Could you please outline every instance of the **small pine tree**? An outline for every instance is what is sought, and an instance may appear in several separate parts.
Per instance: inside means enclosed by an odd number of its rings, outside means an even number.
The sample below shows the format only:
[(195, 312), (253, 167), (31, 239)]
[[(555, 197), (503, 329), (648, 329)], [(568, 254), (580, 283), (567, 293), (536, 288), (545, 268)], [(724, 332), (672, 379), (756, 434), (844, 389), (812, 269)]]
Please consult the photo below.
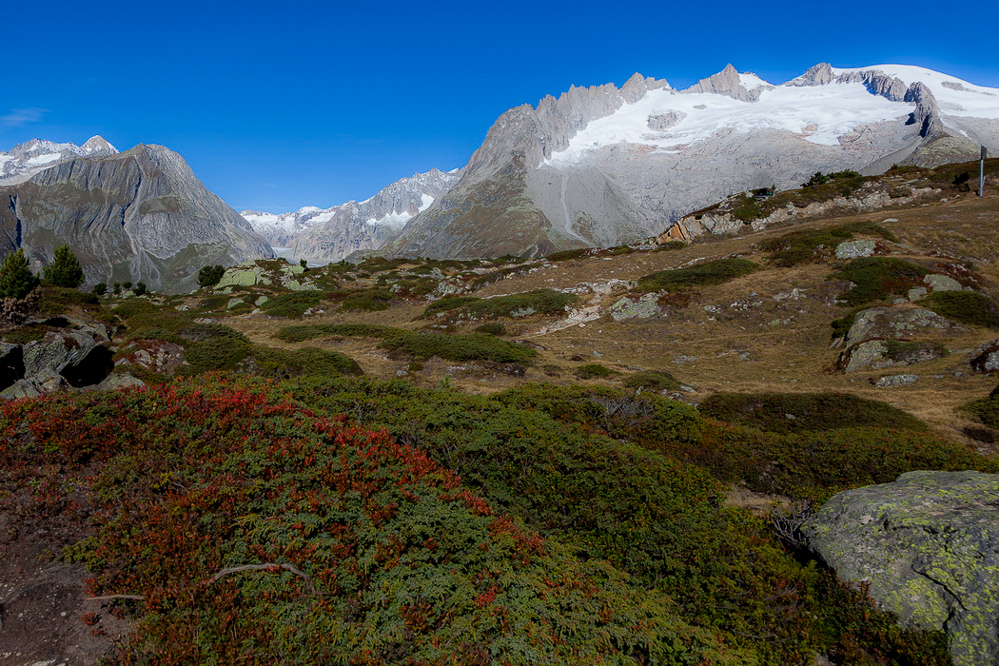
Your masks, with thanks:
[(93, 294), (100, 295), (107, 293), (108, 287), (106, 283), (100, 282), (93, 286), (92, 291)]
[(23, 249), (19, 248), (14, 252), (9, 253), (0, 266), (0, 298), (22, 299), (38, 286), (40, 280), (31, 271)]
[(225, 272), (225, 268), (220, 265), (215, 265), (213, 266), (204, 266), (199, 270), (198, 281), (200, 287), (209, 287), (218, 284), (222, 278)]
[(84, 272), (77, 258), (68, 245), (60, 245), (55, 251), (53, 262), (43, 270), (43, 277), (54, 285), (67, 288), (77, 288), (84, 282), (85, 277)]
[(148, 291), (147, 287), (144, 282), (140, 281), (135, 284), (134, 292), (136, 296), (140, 296), (145, 295)]

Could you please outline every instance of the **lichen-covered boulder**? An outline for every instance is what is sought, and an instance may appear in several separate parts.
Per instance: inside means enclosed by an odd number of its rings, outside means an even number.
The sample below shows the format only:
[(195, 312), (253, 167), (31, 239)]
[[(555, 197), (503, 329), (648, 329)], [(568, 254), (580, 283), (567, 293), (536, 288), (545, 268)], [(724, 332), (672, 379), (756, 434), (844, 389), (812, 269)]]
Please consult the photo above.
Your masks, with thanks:
[(903, 473), (895, 482), (856, 489), (837, 494), (803, 525), (802, 532), (809, 547), (834, 569), (841, 580), (868, 583), (871, 596), (882, 607), (898, 615), (900, 621), (947, 632), (952, 657), (956, 666), (977, 666), (999, 662), (999, 475), (973, 472), (918, 472)]
[(838, 361), (838, 366), (845, 372), (909, 365), (941, 357), (945, 352), (944, 346), (934, 339), (961, 334), (965, 329), (930, 310), (906, 305), (872, 307), (858, 312), (845, 338), (845, 348)]
[(661, 308), (658, 303), (658, 299), (661, 294), (657, 292), (652, 292), (635, 299), (627, 296), (612, 304), (608, 309), (610, 315), (617, 321), (637, 318), (641, 319), (645, 319), (661, 314)]
[(873, 256), (876, 250), (876, 242), (869, 240), (856, 240), (841, 243), (836, 247), (835, 254), (837, 259), (848, 259)]
[(928, 309), (908, 306), (880, 306), (866, 309), (857, 313), (845, 341), (846, 346), (873, 339), (884, 339), (907, 340), (924, 337), (946, 335), (959, 332), (963, 330), (945, 318)]

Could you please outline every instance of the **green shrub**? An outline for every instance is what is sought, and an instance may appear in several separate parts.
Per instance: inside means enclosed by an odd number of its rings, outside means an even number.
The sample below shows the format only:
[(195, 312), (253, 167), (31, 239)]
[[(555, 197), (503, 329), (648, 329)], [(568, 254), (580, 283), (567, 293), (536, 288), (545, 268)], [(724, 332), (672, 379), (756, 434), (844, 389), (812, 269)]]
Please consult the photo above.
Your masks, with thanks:
[(203, 288), (213, 286), (219, 283), (224, 275), (226, 268), (221, 265), (214, 265), (212, 266), (204, 266), (199, 270), (198, 279), (199, 286)]
[(999, 429), (999, 394), (994, 390), (990, 396), (961, 405), (958, 410), (966, 413), (976, 420), (989, 427)]
[(626, 377), (623, 381), (625, 387), (635, 390), (650, 391), (660, 393), (664, 391), (674, 391), (680, 389), (680, 384), (671, 373), (661, 370), (646, 370), (632, 373)]
[(236, 339), (246, 343), (251, 342), (243, 333), (224, 325), (216, 323), (191, 323), (189, 319), (187, 324), (177, 329), (177, 334), (184, 339), (196, 342), (219, 337)]
[(339, 310), (344, 311), (380, 311), (388, 309), (391, 303), (396, 297), (392, 292), (382, 289), (367, 289), (348, 293), (340, 305)]
[(488, 322), (479, 326), (474, 331), (494, 336), (502, 336), (508, 334), (504, 324), (499, 322)]
[(92, 288), (91, 293), (98, 295), (103, 295), (108, 292), (108, 288), (107, 284), (102, 282), (97, 282)]
[(206, 372), (225, 370), (233, 370), (250, 354), (250, 345), (245, 340), (234, 337), (212, 337), (190, 344), (186, 349), (185, 358), (189, 365), (184, 371), (188, 374), (200, 374)]
[(324, 292), (313, 290), (303, 290), (275, 296), (266, 301), (261, 308), (268, 316), (300, 319), (307, 310), (317, 307), (324, 300)]
[(857, 234), (871, 235), (894, 241), (898, 240), (890, 231), (870, 221), (860, 221), (827, 228), (795, 231), (773, 239), (767, 239), (756, 244), (758, 249), (769, 253), (768, 261), (777, 266), (788, 267), (830, 258), (838, 244), (852, 238)]
[(852, 306), (857, 306), (872, 302), (886, 300), (891, 295), (906, 294), (910, 288), (922, 285), (922, 278), (931, 271), (925, 268), (900, 259), (888, 257), (863, 257), (852, 260), (832, 277), (852, 282), (856, 285), (840, 296), (845, 303)]
[(250, 348), (250, 355), (256, 367), (254, 373), (264, 376), (285, 378), (314, 375), (319, 376), (359, 375), (364, 374), (358, 364), (348, 356), (337, 352), (308, 347), (294, 350), (285, 350), (256, 345)]
[(585, 380), (589, 379), (608, 378), (622, 374), (619, 372), (608, 368), (600, 364), (593, 363), (581, 366), (575, 369), (575, 373), (578, 378)]
[(435, 316), (439, 313), (446, 312), (463, 307), (479, 300), (478, 298), (470, 296), (449, 296), (430, 303), (425, 309), (422, 316), (428, 318)]
[(85, 276), (79, 261), (68, 245), (61, 245), (55, 249), (53, 261), (43, 269), (43, 277), (49, 282), (57, 286), (67, 288), (77, 288), (84, 282)]
[(544, 257), (550, 262), (560, 262), (574, 260), (584, 258), (588, 256), (592, 256), (592, 248), (579, 248), (577, 249), (566, 250), (554, 252)]
[(920, 304), (949, 319), (965, 324), (990, 328), (999, 329), (999, 306), (990, 298), (981, 292), (963, 291), (935, 291), (920, 301)]
[(537, 352), (525, 346), (501, 340), (489, 335), (478, 333), (466, 335), (443, 335), (402, 332), (384, 340), (379, 346), (386, 349), (402, 353), (419, 360), (427, 360), (434, 356), (453, 361), (490, 361), (500, 363), (524, 363), (536, 356)]
[(751, 261), (740, 258), (727, 258), (704, 263), (688, 268), (675, 269), (658, 272), (640, 278), (638, 282), (638, 290), (644, 292), (664, 290), (669, 291), (698, 287), (718, 285), (736, 278), (756, 272), (760, 267)]
[(701, 413), (727, 423), (745, 425), (769, 432), (782, 433), (796, 433), (826, 431), (849, 427), (875, 427), (927, 431), (928, 425), (911, 415), (886, 403), (843, 393), (716, 393), (703, 400), (698, 407)]
[(342, 337), (359, 337), (386, 338), (404, 332), (402, 329), (382, 325), (370, 324), (312, 324), (308, 325), (286, 326), (279, 329), (275, 337), (287, 342), (301, 342), (325, 336)]

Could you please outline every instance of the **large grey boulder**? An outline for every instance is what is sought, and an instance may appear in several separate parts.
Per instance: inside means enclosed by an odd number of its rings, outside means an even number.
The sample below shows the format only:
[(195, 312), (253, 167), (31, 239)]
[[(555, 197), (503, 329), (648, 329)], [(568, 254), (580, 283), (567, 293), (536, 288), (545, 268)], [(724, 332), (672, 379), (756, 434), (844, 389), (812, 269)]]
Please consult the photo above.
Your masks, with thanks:
[(973, 352), (970, 363), (973, 368), (981, 372), (986, 373), (994, 372), (999, 369), (999, 338), (997, 338), (985, 343)]
[(939, 358), (946, 352), (936, 339), (960, 334), (964, 329), (930, 310), (906, 305), (872, 307), (857, 313), (855, 319), (844, 340), (845, 349), (841, 354), (837, 365), (846, 372), (908, 365)]
[(108, 347), (101, 345), (90, 335), (81, 331), (69, 330), (46, 333), (44, 339), (27, 343), (23, 347), (23, 358), (25, 378), (31, 380), (32, 378), (57, 374), (68, 384), (77, 388), (97, 384), (106, 378), (113, 368), (112, 353)]
[(871, 597), (882, 607), (898, 615), (901, 622), (947, 632), (952, 657), (957, 666), (999, 664), (999, 475), (974, 472), (937, 472), (919, 471), (901, 475), (895, 482), (855, 489), (836, 495), (802, 525), (802, 532), (809, 547), (846, 581), (868, 583)]

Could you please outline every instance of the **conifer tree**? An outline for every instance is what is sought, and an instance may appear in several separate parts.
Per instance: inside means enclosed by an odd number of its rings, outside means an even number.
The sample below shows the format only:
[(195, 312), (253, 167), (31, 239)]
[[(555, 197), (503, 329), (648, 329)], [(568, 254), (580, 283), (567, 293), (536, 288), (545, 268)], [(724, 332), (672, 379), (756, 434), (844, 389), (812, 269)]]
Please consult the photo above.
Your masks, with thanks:
[(24, 299), (39, 283), (39, 279), (31, 271), (23, 249), (19, 248), (14, 252), (9, 253), (0, 266), (0, 299)]
[(53, 262), (43, 270), (43, 278), (57, 286), (69, 288), (75, 288), (84, 282), (85, 276), (82, 268), (77, 258), (68, 245), (63, 245), (56, 248)]

